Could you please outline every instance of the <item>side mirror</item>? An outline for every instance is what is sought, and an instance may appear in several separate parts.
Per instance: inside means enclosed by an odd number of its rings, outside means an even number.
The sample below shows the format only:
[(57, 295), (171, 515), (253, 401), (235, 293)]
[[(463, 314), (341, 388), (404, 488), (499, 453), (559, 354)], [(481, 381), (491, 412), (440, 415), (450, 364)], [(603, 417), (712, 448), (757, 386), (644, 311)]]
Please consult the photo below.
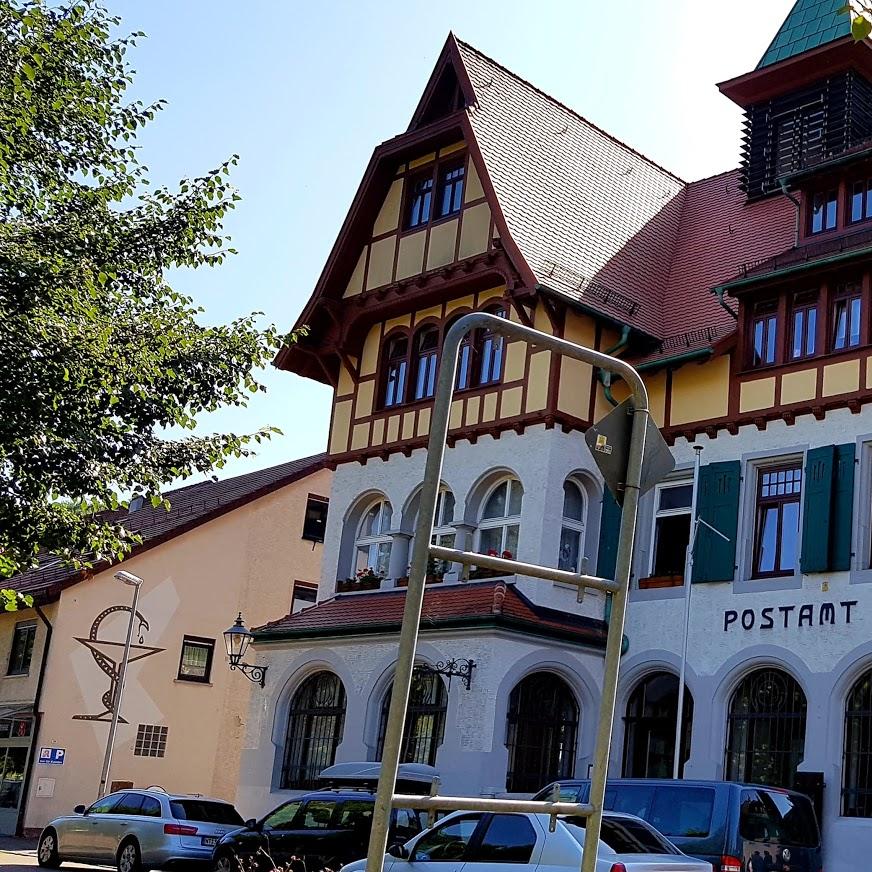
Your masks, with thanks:
[(80, 804), (74, 807), (74, 813), (80, 815), (84, 815), (87, 810), (85, 806)]
[(403, 844), (393, 844), (387, 850), (387, 852), (390, 856), (401, 859), (409, 859), (409, 852)]
[(257, 819), (252, 818), (245, 821), (245, 827), (250, 830), (260, 831), (261, 827)]

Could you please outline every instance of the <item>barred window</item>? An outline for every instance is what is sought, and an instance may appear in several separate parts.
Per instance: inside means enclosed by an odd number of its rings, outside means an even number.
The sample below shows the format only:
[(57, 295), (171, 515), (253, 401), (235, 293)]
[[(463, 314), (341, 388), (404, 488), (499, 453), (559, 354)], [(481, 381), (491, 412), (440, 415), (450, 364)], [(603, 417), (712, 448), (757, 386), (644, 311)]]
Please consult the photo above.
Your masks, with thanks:
[(862, 675), (853, 686), (846, 702), (842, 799), (842, 816), (872, 818), (872, 669)]
[(134, 756), (151, 757), (164, 757), (165, 753), (168, 731), (168, 727), (159, 725), (139, 724), (138, 727), (134, 752)]
[(282, 788), (311, 788), (317, 786), (317, 777), (323, 769), (334, 763), (336, 750), (342, 738), (346, 705), (346, 694), (341, 680), (332, 672), (322, 671), (312, 675), (304, 681), (293, 695), (290, 708), (281, 783)]
[[(447, 705), (447, 694), (444, 683), (438, 675), (421, 668), (416, 668), (413, 675), (402, 740), (400, 762), (435, 765), (438, 748), (443, 742)], [(381, 760), (382, 756), (392, 693), (392, 684), (383, 700), (378, 738), (377, 759)]]

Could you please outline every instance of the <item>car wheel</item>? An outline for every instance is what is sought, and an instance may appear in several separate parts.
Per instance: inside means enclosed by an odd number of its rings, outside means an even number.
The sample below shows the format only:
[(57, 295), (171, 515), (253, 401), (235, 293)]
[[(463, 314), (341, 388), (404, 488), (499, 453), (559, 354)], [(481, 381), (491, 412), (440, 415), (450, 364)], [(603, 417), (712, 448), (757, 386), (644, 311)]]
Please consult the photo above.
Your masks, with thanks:
[(235, 855), (228, 851), (223, 851), (215, 857), (213, 864), (213, 872), (239, 872), (240, 868), (240, 864)]
[(117, 856), (117, 868), (118, 872), (143, 872), (140, 850), (138, 843), (134, 839), (129, 839), (120, 846)]
[(37, 857), (39, 866), (45, 868), (56, 869), (61, 866), (61, 862), (58, 851), (57, 833), (51, 829), (45, 831), (40, 838), (37, 849)]

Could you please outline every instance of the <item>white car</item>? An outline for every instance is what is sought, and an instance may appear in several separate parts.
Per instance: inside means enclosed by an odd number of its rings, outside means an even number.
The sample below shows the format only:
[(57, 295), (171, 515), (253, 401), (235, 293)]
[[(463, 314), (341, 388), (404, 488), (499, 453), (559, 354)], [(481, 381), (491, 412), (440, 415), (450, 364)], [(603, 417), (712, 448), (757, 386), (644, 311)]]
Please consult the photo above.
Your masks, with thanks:
[[(580, 869), (585, 831), (583, 818), (559, 818), (554, 832), (549, 832), (550, 816), (543, 814), (454, 812), (401, 846), (391, 846), (384, 862), (384, 872), (492, 872), (514, 868), (524, 868), (530, 872), (561, 872)], [(634, 816), (607, 812), (603, 817), (596, 872), (713, 872), (710, 863), (688, 857), (644, 821)], [(366, 861), (360, 860), (342, 867), (341, 872), (364, 872)]]

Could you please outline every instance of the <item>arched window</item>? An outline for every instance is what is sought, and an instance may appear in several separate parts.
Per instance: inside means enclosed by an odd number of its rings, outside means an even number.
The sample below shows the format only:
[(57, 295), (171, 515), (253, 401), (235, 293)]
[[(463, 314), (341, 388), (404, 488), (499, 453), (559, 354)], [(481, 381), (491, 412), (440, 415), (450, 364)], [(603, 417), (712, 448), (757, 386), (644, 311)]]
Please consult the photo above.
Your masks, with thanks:
[(432, 327), (424, 327), (416, 334), (414, 344), (415, 385), (414, 390), (414, 399), (419, 400), (433, 397), (435, 390), (436, 377), (438, 361), (439, 333), (437, 329)]
[[(445, 716), (447, 708), (447, 695), (444, 683), (439, 676), (425, 669), (415, 668), (413, 675), (403, 734), (400, 763), (419, 763), (435, 766), (437, 751), (444, 738)], [(377, 749), (377, 759), (381, 761), (392, 692), (392, 683), (382, 702)]]
[[(489, 329), (480, 330), (476, 342), (479, 365), (479, 385), (497, 384), (502, 378), (504, 344), (504, 337)], [(506, 318), (506, 311), (501, 305), (484, 310), (501, 318)]]
[(847, 699), (845, 712), (844, 755), (842, 795), (842, 816), (872, 818), (872, 669), (862, 675), (853, 686)]
[[(455, 387), (457, 391), (473, 387), (474, 348), (474, 338), (477, 331), (472, 330), (466, 333), (461, 341), (459, 348)], [(445, 336), (454, 323), (469, 312), (461, 312), (461, 314), (452, 317), (446, 324), (444, 331)]]
[(364, 514), (360, 524), (355, 542), (355, 574), (370, 568), (377, 575), (385, 577), (388, 571), (392, 539), (389, 532), (391, 527), (392, 509), (390, 502), (383, 499), (373, 503)]
[(575, 481), (568, 479), (563, 484), (564, 495), (563, 506), (563, 514), (558, 562), (558, 568), (566, 571), (579, 572), (584, 552), (584, 536), (586, 512), (586, 502), (583, 490)]
[(402, 404), (405, 400), (408, 363), (408, 337), (402, 333), (391, 338), (386, 347), (384, 384), (383, 391), (383, 406), (387, 408)]
[(516, 479), (506, 479), (496, 486), (490, 493), (484, 503), (479, 524), (479, 553), (510, 558), (517, 557), (523, 490), (521, 482)]
[[(671, 673), (659, 672), (647, 676), (637, 684), (628, 701), (625, 720), (625, 733), (623, 767), (623, 776), (635, 778), (671, 778), (673, 773), (674, 750), (678, 696), (678, 678)], [(693, 701), (689, 692), (685, 689), (683, 709), (682, 736), (681, 773), (689, 756), (693, 711)]]
[(571, 690), (564, 680), (558, 676), (547, 672), (538, 672), (527, 676), (517, 684), (510, 695), (507, 722), (507, 744), (509, 755), (506, 789), (510, 792), (534, 792), (555, 779), (573, 777), (579, 718), (579, 707)]
[[(431, 543), (447, 548), (454, 548), (456, 541), (456, 533), (453, 526), (455, 503), (454, 495), (450, 489), (444, 487), (439, 491), (434, 519), (434, 525)], [(440, 577), (448, 571), (450, 565), (447, 561), (437, 560), (431, 557), (428, 566), (428, 576), (434, 575)]]
[(305, 789), (317, 786), (317, 777), (324, 768), (333, 764), (337, 747), (342, 738), (346, 704), (346, 694), (341, 680), (334, 673), (324, 671), (313, 674), (303, 682), (293, 695), (290, 708), (281, 780), (281, 787), (287, 789)]
[(779, 669), (763, 668), (750, 673), (742, 681), (734, 693), (730, 702), (727, 746), (726, 751), (726, 779), (786, 788), (794, 787), (796, 770), (804, 755), (807, 702), (803, 691), (790, 675)]

